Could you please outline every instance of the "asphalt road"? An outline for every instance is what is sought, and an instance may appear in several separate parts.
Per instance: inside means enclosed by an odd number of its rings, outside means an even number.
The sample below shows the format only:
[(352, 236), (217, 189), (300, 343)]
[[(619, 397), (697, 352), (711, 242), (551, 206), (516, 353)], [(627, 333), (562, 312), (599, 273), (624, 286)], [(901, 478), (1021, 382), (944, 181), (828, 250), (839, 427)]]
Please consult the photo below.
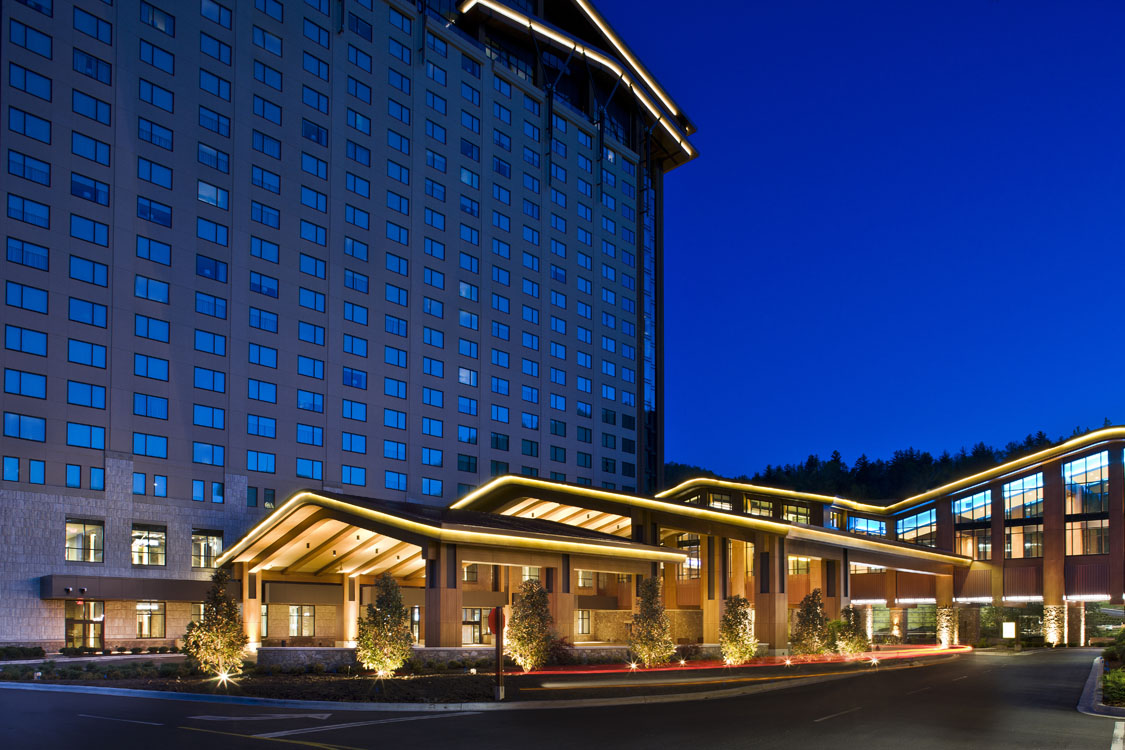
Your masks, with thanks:
[(1075, 708), (1096, 650), (1065, 650), (1008, 657), (972, 655), (930, 666), (891, 671), (732, 699), (662, 705), (453, 714), (302, 710), (0, 689), (0, 740), (5, 748), (107, 747), (117, 749), (174, 750), (181, 748), (263, 748), (273, 746), (340, 748), (433, 747), (490, 748), (532, 745), (536, 750), (585, 746), (621, 748), (818, 748), (833, 745), (866, 749), (997, 748), (1111, 748), (1115, 720), (1078, 714)]

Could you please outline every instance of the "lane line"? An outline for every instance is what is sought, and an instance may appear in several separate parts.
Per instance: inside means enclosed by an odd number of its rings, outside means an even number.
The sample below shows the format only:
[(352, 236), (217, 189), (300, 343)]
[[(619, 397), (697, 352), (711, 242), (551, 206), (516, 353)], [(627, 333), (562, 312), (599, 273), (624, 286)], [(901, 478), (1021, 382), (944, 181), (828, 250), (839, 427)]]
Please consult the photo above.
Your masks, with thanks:
[(1121, 721), (1116, 721), (1111, 746), (1111, 750), (1122, 750), (1125, 745), (1125, 722)]
[(909, 692), (904, 695), (911, 695), (922, 692), (928, 690), (932, 688), (932, 686), (927, 686)]
[(241, 716), (235, 715), (206, 715), (190, 716), (186, 718), (193, 720), (216, 721), (259, 721), (306, 718), (324, 720), (328, 719), (331, 715), (330, 713), (311, 713), (303, 714), (297, 713), (295, 714), (254, 714)]
[(365, 750), (364, 748), (291, 739), (258, 737), (252, 735), (242, 734), (198, 727), (181, 726), (177, 729), (248, 739), (256, 739), (265, 742), (281, 743), (316, 748), (320, 750)]
[(122, 718), (91, 715), (83, 714), (78, 714), (78, 717), (98, 719), (122, 722), (146, 725), (159, 726), (163, 726), (163, 724), (155, 722), (128, 719)]
[(953, 683), (954, 682), (968, 678), (968, 675), (965, 675), (952, 679)]
[(863, 707), (854, 707), (854, 708), (843, 711), (826, 716), (820, 718), (813, 721), (813, 723), (817, 723), (841, 716), (859, 710)]
[(461, 711), (439, 714), (426, 714), (386, 719), (321, 726), (310, 727), (251, 735), (257, 738), (270, 739), (310, 733), (358, 727), (422, 720), (443, 718), (448, 717), (474, 715), (481, 712), (471, 711)]

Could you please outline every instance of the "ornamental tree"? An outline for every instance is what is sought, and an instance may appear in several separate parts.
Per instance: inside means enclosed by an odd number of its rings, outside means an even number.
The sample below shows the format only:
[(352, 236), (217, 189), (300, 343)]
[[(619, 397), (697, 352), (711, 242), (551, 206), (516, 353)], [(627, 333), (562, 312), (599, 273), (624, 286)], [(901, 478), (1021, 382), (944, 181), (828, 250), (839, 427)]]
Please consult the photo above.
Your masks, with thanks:
[(389, 675), (401, 667), (412, 654), (413, 637), (411, 631), (408, 611), (403, 601), (399, 585), (387, 572), (375, 581), (375, 602), (367, 607), (366, 615), (358, 620), (356, 658), (366, 669), (375, 670), (379, 676)]
[(755, 658), (759, 643), (753, 632), (753, 614), (751, 602), (738, 594), (727, 599), (719, 625), (720, 649), (724, 659), (729, 664), (743, 664)]
[(801, 600), (796, 617), (796, 622), (791, 635), (791, 651), (795, 654), (821, 654), (830, 649), (828, 628), (820, 589), (816, 588)]
[(670, 621), (661, 598), (661, 587), (660, 578), (650, 577), (643, 580), (640, 585), (638, 610), (633, 619), (630, 641), (630, 648), (642, 662), (646, 668), (669, 661), (675, 652), (675, 645), (672, 638)]
[(550, 614), (547, 592), (538, 580), (530, 579), (522, 582), (512, 608), (512, 613), (505, 632), (506, 651), (525, 672), (541, 667), (546, 663), (550, 650), (552, 638), (551, 628), (553, 620)]
[(829, 630), (828, 649), (843, 655), (855, 655), (869, 651), (871, 647), (866, 635), (866, 628), (862, 619), (864, 613), (851, 606), (841, 609), (841, 618), (828, 623)]
[(228, 595), (226, 588), (230, 580), (230, 572), (225, 568), (218, 568), (212, 576), (212, 584), (203, 605), (203, 616), (200, 621), (189, 623), (184, 639), (183, 651), (205, 671), (216, 676), (233, 676), (241, 673), (243, 653), (248, 643), (248, 637), (244, 631), (236, 602)]

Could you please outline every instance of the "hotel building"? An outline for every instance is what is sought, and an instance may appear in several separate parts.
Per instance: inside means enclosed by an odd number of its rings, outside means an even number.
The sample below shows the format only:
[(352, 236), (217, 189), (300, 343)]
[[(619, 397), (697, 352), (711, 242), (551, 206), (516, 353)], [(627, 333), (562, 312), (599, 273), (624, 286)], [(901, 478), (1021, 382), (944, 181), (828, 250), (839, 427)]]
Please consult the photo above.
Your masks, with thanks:
[[(391, 0), (117, 0), (11, 0), (0, 7), (5, 217), (2, 477), (0, 481), (0, 643), (101, 640), (113, 643), (169, 639), (184, 631), (218, 556), (298, 489), (445, 507), (492, 477), (510, 473), (632, 493), (653, 493), (661, 483), (661, 266), (664, 173), (694, 158), (690, 121), (587, 0), (436, 0), (414, 3)], [(87, 584), (50, 589), (50, 577), (79, 576)]]

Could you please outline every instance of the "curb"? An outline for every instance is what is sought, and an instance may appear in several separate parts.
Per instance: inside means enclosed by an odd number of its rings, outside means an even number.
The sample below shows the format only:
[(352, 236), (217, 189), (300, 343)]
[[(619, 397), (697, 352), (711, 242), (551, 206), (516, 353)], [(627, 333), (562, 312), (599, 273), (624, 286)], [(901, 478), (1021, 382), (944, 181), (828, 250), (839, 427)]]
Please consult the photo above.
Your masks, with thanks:
[(184, 658), (185, 654), (181, 653), (173, 654), (168, 653), (164, 654), (125, 654), (76, 656), (48, 655), (31, 659), (10, 660), (0, 661), (0, 667), (10, 665), (30, 665), (41, 664), (48, 661), (54, 661), (61, 664), (73, 664), (78, 665), (90, 663), (100, 663), (127, 660), (155, 660), (168, 659), (173, 657)]
[(1103, 659), (1099, 656), (1094, 659), (1093, 663), (1079, 702), (1076, 708), (1079, 712), (1087, 715), (1118, 719), (1125, 717), (1125, 708), (1106, 706), (1102, 701), (1101, 676), (1103, 672)]
[[(878, 670), (816, 677), (797, 678), (766, 684), (702, 692), (598, 699), (582, 699), (509, 703), (477, 702), (429, 704), (405, 703), (349, 703), (330, 701), (296, 700), (216, 695), (74, 685), (31, 684), (0, 682), (0, 689), (89, 694), (162, 700), (320, 710), (414, 713), (436, 713), (460, 711), (472, 712), (606, 707), (703, 701), (738, 697), (875, 674)], [(941, 663), (947, 660), (926, 663), (914, 663), (885, 669), (902, 669)]]

